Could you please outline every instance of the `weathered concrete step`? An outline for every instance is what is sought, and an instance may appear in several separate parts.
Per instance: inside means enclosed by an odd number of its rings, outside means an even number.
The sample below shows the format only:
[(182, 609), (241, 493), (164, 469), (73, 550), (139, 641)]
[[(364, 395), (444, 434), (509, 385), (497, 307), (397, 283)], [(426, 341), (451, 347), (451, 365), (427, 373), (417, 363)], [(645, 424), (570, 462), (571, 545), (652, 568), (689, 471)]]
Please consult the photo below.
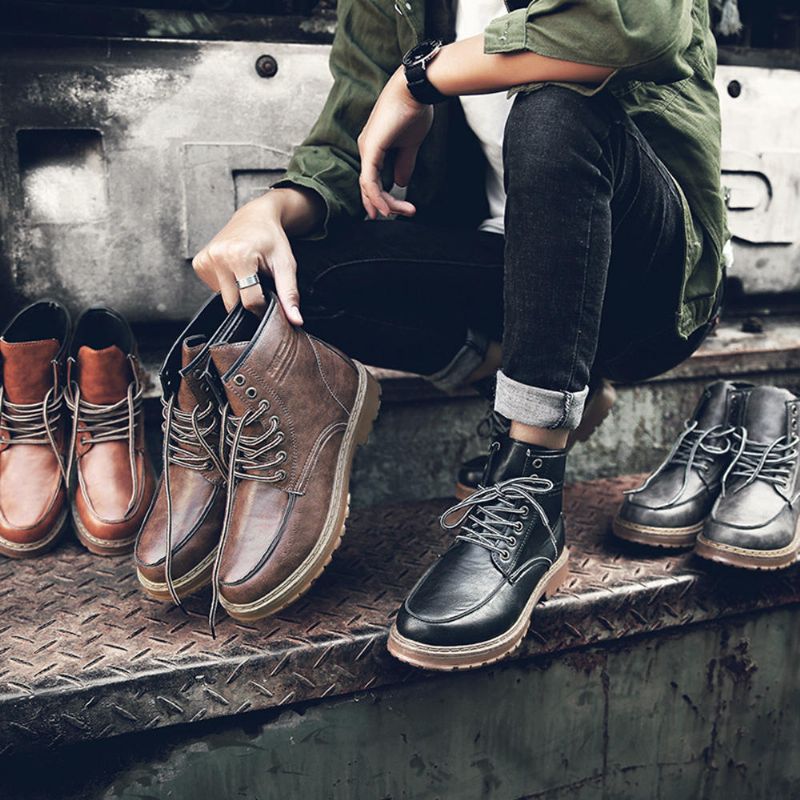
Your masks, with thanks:
[[(720, 377), (781, 385), (797, 389), (800, 385), (800, 323), (796, 318), (766, 318), (761, 333), (744, 333), (739, 319), (727, 320), (693, 357), (671, 372), (639, 385), (617, 385), (618, 400), (609, 418), (587, 443), (576, 446), (569, 463), (569, 479), (575, 481), (650, 470), (667, 452), (705, 384)], [(383, 408), (369, 443), (358, 452), (352, 479), (353, 507), (445, 496), (452, 491), (456, 469), (463, 459), (481, 453), (487, 444), (478, 438), (475, 428), (487, 408), (486, 402), (469, 390), (447, 397), (420, 378), (402, 373), (378, 371), (383, 387)], [(166, 330), (160, 339), (151, 335), (145, 342), (144, 353), (149, 379), (149, 395), (154, 398), (158, 395), (156, 375), (158, 362), (167, 346)], [(150, 409), (152, 442), (156, 450), (159, 408), (154, 403)]]
[[(391, 619), (416, 579), (451, 539), (436, 523), (447, 500), (365, 510), (354, 513), (344, 543), (327, 572), (306, 597), (276, 617), (245, 625), (222, 619), (214, 641), (205, 622), (209, 599), (205, 594), (189, 601), (187, 617), (170, 605), (149, 600), (139, 591), (130, 558), (103, 559), (89, 554), (73, 542), (64, 543), (48, 556), (27, 562), (0, 561), (0, 756), (108, 737), (345, 695), (427, 677), (389, 657), (384, 644)], [(639, 480), (631, 477), (577, 484), (567, 490), (566, 505), (572, 574), (562, 592), (536, 610), (529, 635), (513, 661), (679, 628), (742, 613), (775, 608), (800, 600), (799, 572), (750, 575), (713, 568), (689, 554), (654, 553), (617, 542), (608, 532), (609, 520), (625, 489)]]

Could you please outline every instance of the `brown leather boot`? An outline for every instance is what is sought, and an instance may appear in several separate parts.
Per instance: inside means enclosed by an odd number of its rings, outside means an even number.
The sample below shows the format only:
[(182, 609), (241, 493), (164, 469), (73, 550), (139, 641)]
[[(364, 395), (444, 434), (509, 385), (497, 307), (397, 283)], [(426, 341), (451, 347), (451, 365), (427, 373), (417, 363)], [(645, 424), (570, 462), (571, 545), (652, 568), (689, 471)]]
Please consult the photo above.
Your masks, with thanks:
[(0, 387), (0, 553), (13, 558), (33, 557), (51, 548), (68, 525), (68, 508), (65, 466), (67, 410), (64, 404), (63, 370), (70, 325), (68, 313), (58, 302), (46, 300), (31, 304), (18, 313), (9, 324), (0, 339), (0, 354), (2, 358), (2, 383)]
[(332, 347), (289, 324), (274, 295), (264, 318), (259, 321), (247, 312), (225, 342), (211, 347), (211, 356), (229, 405), (223, 409), (228, 480), (228, 510), (215, 566), (211, 615), (212, 629), (217, 597), (232, 618), (248, 621), (276, 613), (306, 592), (328, 563), (343, 534), (348, 509), (350, 469), (357, 444), (365, 442), (379, 408), (380, 387), (363, 366)]
[(78, 538), (91, 552), (101, 555), (115, 555), (132, 551), (137, 533), (151, 501), (155, 483), (152, 464), (145, 448), (142, 396), (134, 337), (126, 321), (112, 309), (92, 308), (82, 314), (75, 328), (68, 367), (67, 402), (73, 415), (71, 473), (74, 494), (72, 503), (73, 521)]
[(165, 359), (160, 375), (163, 392), (163, 471), (157, 494), (137, 539), (135, 554), (138, 578), (147, 594), (159, 600), (171, 599), (176, 602), (209, 584), (222, 526), (226, 499), (225, 470), (219, 450), (220, 428), (220, 410), (217, 397), (210, 387), (207, 372), (210, 345), (242, 314), (241, 310), (228, 316), (220, 295), (215, 295), (203, 307), (180, 335)]

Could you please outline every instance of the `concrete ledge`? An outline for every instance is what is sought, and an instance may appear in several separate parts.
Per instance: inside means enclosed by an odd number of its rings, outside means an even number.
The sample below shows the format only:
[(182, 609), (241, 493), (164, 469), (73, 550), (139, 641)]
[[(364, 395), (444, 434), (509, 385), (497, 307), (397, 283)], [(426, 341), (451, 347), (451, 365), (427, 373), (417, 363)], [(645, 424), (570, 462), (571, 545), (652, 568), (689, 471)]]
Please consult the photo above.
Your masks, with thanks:
[[(223, 618), (213, 641), (205, 620), (208, 595), (190, 600), (188, 617), (169, 605), (149, 600), (139, 591), (130, 558), (104, 559), (92, 556), (70, 540), (48, 556), (28, 562), (0, 562), (0, 754), (45, 748), (293, 704), (426, 678), (426, 674), (401, 665), (386, 653), (385, 641), (391, 618), (418, 576), (451, 539), (436, 523), (448, 500), (354, 513), (345, 542), (328, 571), (305, 598), (278, 616), (245, 626)], [(567, 491), (567, 508), (572, 574), (564, 591), (535, 611), (531, 630), (515, 660), (542, 654), (556, 654), (594, 644), (784, 605), (800, 601), (800, 576), (796, 570), (778, 574), (752, 575), (711, 568), (690, 554), (667, 555), (620, 544), (608, 532), (609, 522), (624, 489), (638, 482), (636, 476), (575, 485)]]

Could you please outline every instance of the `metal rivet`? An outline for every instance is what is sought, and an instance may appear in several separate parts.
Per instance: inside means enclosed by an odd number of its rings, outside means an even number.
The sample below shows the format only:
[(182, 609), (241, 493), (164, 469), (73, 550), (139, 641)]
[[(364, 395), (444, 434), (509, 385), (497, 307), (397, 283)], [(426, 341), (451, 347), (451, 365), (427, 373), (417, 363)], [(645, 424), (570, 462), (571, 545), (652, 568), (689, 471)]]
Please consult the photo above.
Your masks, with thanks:
[(255, 68), (258, 75), (263, 78), (270, 78), (275, 76), (278, 70), (278, 65), (276, 60), (273, 56), (265, 54), (258, 57), (255, 64)]
[(245, 393), (247, 397), (252, 399), (256, 397), (257, 395), (257, 391), (255, 387), (249, 386), (245, 391)]
[(234, 384), (238, 385), (239, 386), (243, 385), (245, 382), (245, 378), (242, 374), (238, 374), (234, 376), (233, 380)]

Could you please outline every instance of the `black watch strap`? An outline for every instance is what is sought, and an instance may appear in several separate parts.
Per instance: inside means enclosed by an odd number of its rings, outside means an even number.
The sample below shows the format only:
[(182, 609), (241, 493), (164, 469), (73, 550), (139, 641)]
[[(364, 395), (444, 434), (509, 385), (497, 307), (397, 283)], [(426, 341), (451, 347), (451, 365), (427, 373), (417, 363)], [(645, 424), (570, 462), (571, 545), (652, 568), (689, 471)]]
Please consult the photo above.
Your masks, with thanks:
[(413, 97), (420, 103), (433, 105), (447, 100), (448, 96), (442, 93), (428, 80), (427, 73), (424, 65), (420, 64), (416, 64), (405, 68), (405, 74), (409, 90)]

